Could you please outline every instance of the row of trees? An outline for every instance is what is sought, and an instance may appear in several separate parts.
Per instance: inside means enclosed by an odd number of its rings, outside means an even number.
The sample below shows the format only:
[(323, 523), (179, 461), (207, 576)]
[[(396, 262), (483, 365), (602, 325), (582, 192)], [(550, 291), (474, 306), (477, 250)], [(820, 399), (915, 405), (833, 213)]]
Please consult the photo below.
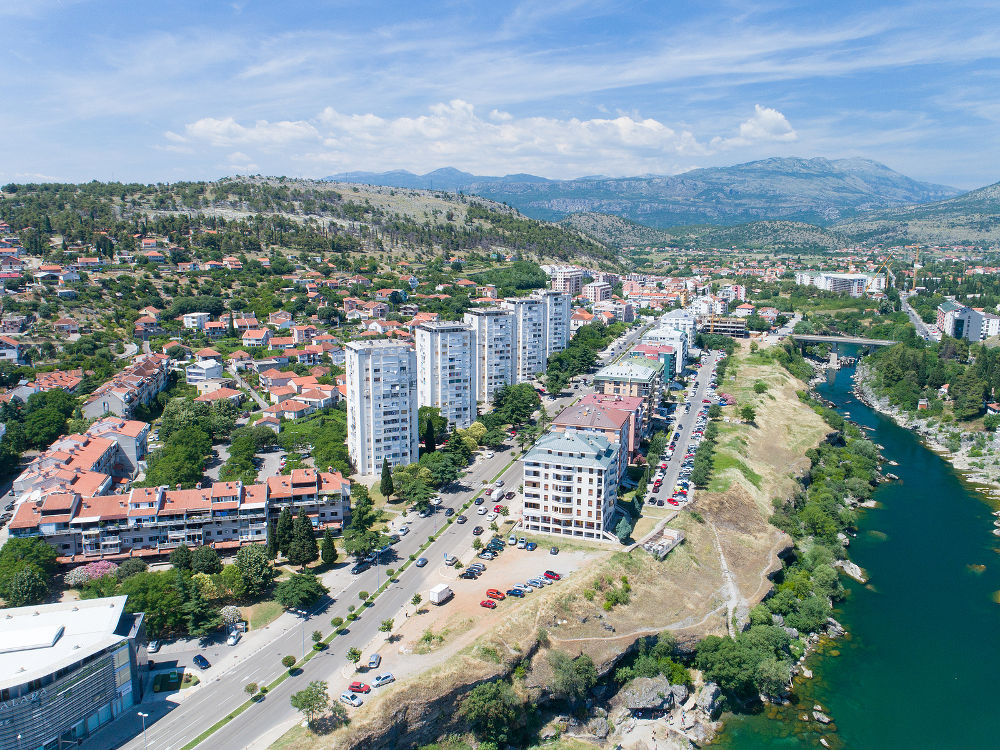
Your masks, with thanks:
[(550, 393), (559, 393), (572, 378), (587, 372), (596, 364), (599, 352), (624, 333), (628, 326), (624, 323), (617, 322), (606, 326), (601, 324), (591, 324), (583, 326), (576, 332), (565, 349), (550, 356), (548, 360), (545, 376), (545, 383)]

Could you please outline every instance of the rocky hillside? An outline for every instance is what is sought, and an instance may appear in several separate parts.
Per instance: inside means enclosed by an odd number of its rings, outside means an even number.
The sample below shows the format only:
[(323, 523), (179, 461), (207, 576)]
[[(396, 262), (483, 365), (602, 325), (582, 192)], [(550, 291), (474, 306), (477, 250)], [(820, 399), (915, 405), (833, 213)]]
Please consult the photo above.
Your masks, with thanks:
[(858, 241), (873, 241), (889, 243), (966, 244), (995, 244), (1000, 242), (1000, 182), (953, 198), (923, 205), (900, 207), (842, 221), (834, 225), (833, 229)]
[(698, 224), (731, 225), (761, 220), (789, 220), (823, 225), (869, 211), (954, 197), (960, 192), (952, 188), (916, 181), (876, 162), (860, 159), (829, 160), (825, 159), (773, 158), (739, 165), (698, 169), (674, 176), (646, 176), (619, 178), (594, 177), (571, 180), (549, 180), (529, 175), (509, 175), (505, 177), (482, 177), (447, 168), (421, 176), (399, 171), (379, 174), (353, 173), (331, 177), (384, 185), (420, 186), (471, 193), (506, 203), (535, 218), (557, 220), (574, 213), (593, 212), (618, 215), (645, 225), (662, 228)]

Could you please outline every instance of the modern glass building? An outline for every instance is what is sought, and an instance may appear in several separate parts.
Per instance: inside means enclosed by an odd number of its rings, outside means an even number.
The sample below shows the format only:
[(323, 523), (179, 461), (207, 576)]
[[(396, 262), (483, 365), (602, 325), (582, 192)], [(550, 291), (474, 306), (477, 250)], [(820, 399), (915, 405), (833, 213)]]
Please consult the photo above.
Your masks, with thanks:
[(141, 701), (143, 680), (147, 669), (146, 643), (143, 613), (125, 613), (126, 595), (0, 610), (0, 750), (56, 750), (73, 746)]

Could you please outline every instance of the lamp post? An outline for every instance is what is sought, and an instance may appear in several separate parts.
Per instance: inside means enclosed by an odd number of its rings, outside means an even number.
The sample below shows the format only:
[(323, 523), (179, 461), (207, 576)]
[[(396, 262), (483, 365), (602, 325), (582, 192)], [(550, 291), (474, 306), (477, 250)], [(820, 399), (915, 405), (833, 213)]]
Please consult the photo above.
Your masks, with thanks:
[(148, 748), (146, 730), (145, 719), (148, 718), (148, 714), (141, 712), (137, 712), (137, 714), (140, 718), (142, 722), (143, 736), (144, 744), (144, 748)]

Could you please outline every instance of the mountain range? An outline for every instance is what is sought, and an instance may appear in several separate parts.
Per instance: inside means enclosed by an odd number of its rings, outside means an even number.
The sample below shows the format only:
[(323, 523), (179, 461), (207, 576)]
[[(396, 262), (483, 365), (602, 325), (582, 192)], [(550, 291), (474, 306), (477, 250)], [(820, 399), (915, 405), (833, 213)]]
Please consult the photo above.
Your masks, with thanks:
[(512, 174), (501, 177), (476, 175), (447, 167), (420, 176), (403, 170), (382, 173), (349, 172), (326, 178), (346, 182), (470, 193), (508, 204), (530, 217), (554, 221), (582, 212), (613, 214), (656, 229), (692, 225), (738, 225), (761, 220), (803, 222), (823, 227), (875, 211), (944, 200), (961, 194), (956, 188), (914, 180), (879, 163), (865, 159), (771, 158), (732, 166), (703, 168), (672, 176), (654, 175), (614, 178), (600, 176), (556, 181), (528, 174)]

